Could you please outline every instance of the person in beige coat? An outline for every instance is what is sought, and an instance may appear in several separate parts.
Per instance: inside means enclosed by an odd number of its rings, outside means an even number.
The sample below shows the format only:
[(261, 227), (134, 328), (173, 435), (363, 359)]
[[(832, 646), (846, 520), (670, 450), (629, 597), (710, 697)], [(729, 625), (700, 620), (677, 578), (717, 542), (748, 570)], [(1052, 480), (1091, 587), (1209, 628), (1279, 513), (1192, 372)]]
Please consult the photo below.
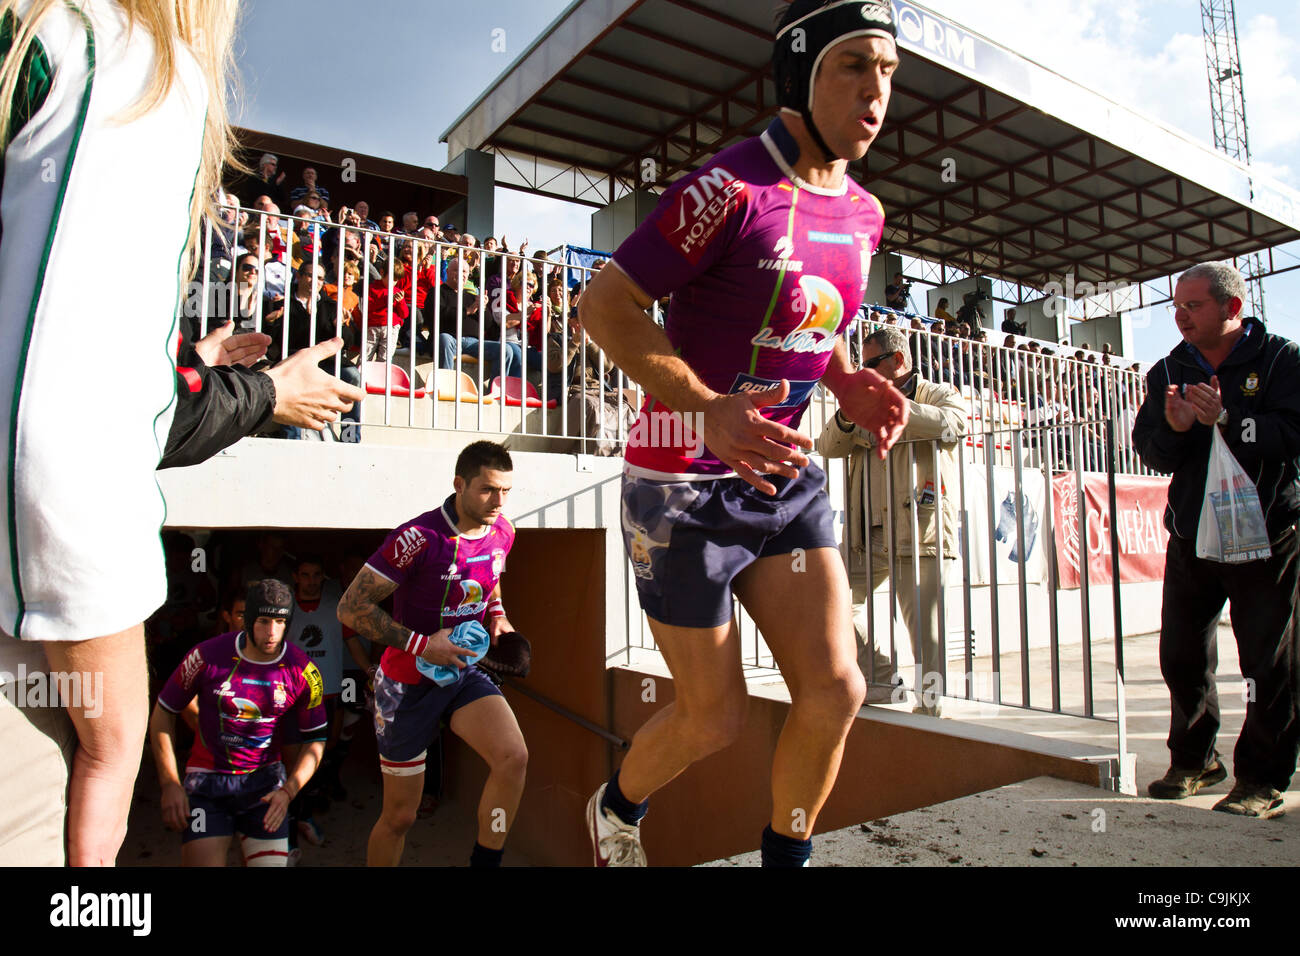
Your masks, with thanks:
[[(868, 597), (867, 527), (871, 546), (870, 590), (874, 592), (888, 582), (892, 568), (896, 601), (910, 635), (918, 672), (914, 686), (918, 702), (913, 711), (939, 716), (939, 692), (945, 667), (944, 629), (939, 620), (939, 590), (952, 559), (959, 553), (958, 522), (958, 453), (967, 429), (967, 407), (959, 391), (950, 385), (928, 382), (913, 371), (908, 337), (898, 328), (881, 327), (866, 337), (862, 349), (863, 365), (875, 369), (909, 398), (910, 418), (899, 444), (889, 453), (889, 466), (893, 474), (893, 561), (890, 557), (891, 543), (886, 465), (875, 453), (871, 436), (836, 413), (827, 422), (816, 448), (826, 459), (849, 457), (848, 569), (855, 611)], [(893, 663), (859, 631), (859, 666), (869, 681), (868, 704), (893, 700)], [(936, 443), (940, 473), (943, 567), (939, 567), (934, 464)], [(870, 522), (863, 519), (867, 503), (863, 486), (864, 466), (870, 477)], [(888, 620), (875, 622), (876, 644), (888, 639)], [(920, 542), (916, 571), (913, 560), (913, 508)]]

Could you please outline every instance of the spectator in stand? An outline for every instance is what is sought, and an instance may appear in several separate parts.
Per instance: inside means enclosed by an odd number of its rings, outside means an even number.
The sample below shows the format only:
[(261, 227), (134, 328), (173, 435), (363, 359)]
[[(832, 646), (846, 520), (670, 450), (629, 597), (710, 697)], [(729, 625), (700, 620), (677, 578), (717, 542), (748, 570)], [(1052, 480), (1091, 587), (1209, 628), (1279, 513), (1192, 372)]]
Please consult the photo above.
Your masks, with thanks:
[(891, 308), (903, 311), (907, 311), (910, 288), (910, 283), (906, 282), (903, 273), (897, 273), (893, 283), (885, 288), (886, 305)]
[(226, 282), (229, 277), (238, 237), (237, 223), (239, 216), (239, 198), (218, 188), (215, 200), (218, 214), (216, 218), (206, 217), (204, 221), (211, 224), (211, 229), (202, 229), (199, 239), (205, 249), (201, 260), (206, 262), (210, 281)]
[(264, 248), (261, 239), (261, 230), (257, 225), (250, 225), (243, 234), (243, 247), (238, 251), (256, 257), (261, 271), (262, 287), (267, 296), (283, 298), (287, 281), (287, 271), (285, 265), (277, 259), (272, 257), (269, 247)]
[(419, 237), (431, 243), (437, 242), (442, 236), (439, 219), (435, 216), (428, 216), (418, 231)]
[(408, 211), (403, 216), (401, 233), (410, 236), (418, 236), (420, 233), (420, 218), (418, 213), (413, 211)]
[(302, 202), (309, 193), (316, 192), (324, 204), (328, 204), (330, 200), (329, 190), (317, 184), (318, 173), (316, 169), (310, 166), (304, 168), (302, 172), (302, 184), (293, 188), (288, 195), (290, 203), (295, 204)]
[[(363, 379), (354, 358), (359, 352), (361, 316), (359, 298), (351, 289), (358, 282), (359, 270), (355, 261), (346, 261), (345, 266), (344, 307), (340, 311), (338, 286), (327, 283), (323, 268), (305, 266), (296, 276), (294, 293), (289, 302), (289, 355), (338, 336), (343, 339), (344, 347), (339, 354), (337, 377), (347, 384), (359, 388)], [(341, 414), (340, 440), (345, 443), (356, 443), (360, 441), (361, 402), (354, 402), (351, 409)], [(319, 368), (331, 375), (335, 375), (336, 359), (331, 356), (319, 362)], [(303, 437), (305, 429), (294, 426), (286, 426), (284, 437), (292, 439)]]
[(477, 239), (472, 235), (467, 233), (461, 235), (461, 244), (464, 248), (464, 256), (466, 260), (470, 265), (472, 273), (478, 273), (481, 256), (480, 250), (477, 247)]
[[(280, 218), (281, 212), (279, 207), (266, 196), (261, 196), (256, 201), (255, 208), (263, 214), (261, 218), (265, 223), (265, 229), (268, 248), (271, 257), (277, 260), (283, 260), (285, 252), (289, 250), (293, 234), (287, 221)], [(255, 221), (251, 221), (250, 228), (256, 228), (260, 225)]]
[(378, 221), (378, 229), (385, 233), (393, 233), (395, 225), (395, 215), (390, 211), (385, 211), (380, 213)]
[[(435, 295), (440, 283), (434, 243), (420, 240), (413, 240), (403, 245), (402, 254), (406, 259), (408, 274), (413, 275), (414, 296), (410, 321), (404, 325), (399, 335), (399, 348), (411, 348), (410, 336), (414, 330), (419, 340), (416, 344), (418, 354), (431, 355), (433, 347), (424, 337), (426, 310), (432, 307), (430, 295)], [(422, 227), (422, 234), (429, 231)]]
[(354, 209), (358, 216), (363, 227), (367, 229), (374, 230), (379, 229), (378, 224), (374, 221), (369, 219), (369, 205), (364, 199), (355, 204)]
[[(440, 287), (441, 315), (441, 332), (439, 336), (444, 363), (449, 357), (453, 364), (456, 353), (471, 356), (482, 363), (482, 387), (499, 375), (508, 377), (520, 374), (518, 353), (507, 343), (503, 350), (498, 329), (482, 329), (483, 307), (481, 297), (470, 293), (463, 287), (469, 283), (469, 265), (462, 260), (456, 260), (450, 268), (447, 281)], [(457, 318), (462, 322), (458, 348), (455, 340)]]
[(942, 320), (946, 323), (956, 321), (955, 317), (948, 311), (949, 302), (949, 298), (939, 298), (935, 312), (935, 317)]
[(1000, 329), (1005, 333), (1017, 335), (1025, 335), (1027, 331), (1027, 323), (1016, 323), (1016, 310), (1013, 308), (1008, 308), (1005, 313), (1004, 320)]
[(265, 195), (282, 208), (286, 208), (291, 204), (283, 188), (283, 183), (287, 175), (280, 171), (277, 175), (278, 159), (274, 154), (264, 153), (258, 163), (258, 178), (250, 177), (243, 182), (239, 194), (243, 201), (242, 205), (250, 207), (259, 196)]
[[(341, 287), (338, 281), (331, 282), (327, 274), (321, 287), (323, 295), (327, 301), (326, 310), (331, 322), (337, 325), (336, 318), (341, 312), (342, 329), (338, 334), (344, 339), (344, 356), (357, 356), (360, 351), (360, 330), (363, 320), (360, 305), (360, 297), (355, 290), (361, 286), (361, 275), (359, 262), (349, 257), (345, 257)], [(338, 303), (342, 295), (341, 310)]]
[(365, 356), (366, 360), (388, 361), (397, 347), (399, 330), (410, 317), (412, 279), (409, 270), (407, 256), (399, 249), (390, 263), (386, 274), (378, 281), (371, 280), (369, 295), (368, 326), (366, 333)]
[[(957, 507), (958, 482), (957, 454), (966, 431), (966, 405), (957, 389), (924, 380), (910, 367), (907, 337), (898, 329), (882, 328), (869, 335), (863, 343), (864, 367), (876, 370), (908, 396), (910, 415), (899, 442), (919, 441), (915, 454), (915, 484), (911, 475), (911, 458), (906, 445), (898, 445), (888, 459), (893, 473), (894, 550), (890, 558), (890, 536), (886, 523), (890, 503), (884, 463), (874, 454), (875, 438), (837, 412), (824, 427), (816, 449), (827, 458), (849, 457), (850, 482), (848, 531), (850, 581), (853, 605), (861, 605), (892, 577), (898, 606), (911, 636), (916, 667), (914, 712), (941, 716), (940, 697), (946, 669), (944, 629), (938, 617), (938, 598), (945, 576), (959, 550)], [(895, 702), (894, 665), (885, 654), (872, 647), (859, 631), (858, 665), (869, 682), (867, 702)], [(920, 531), (919, 575), (913, 573), (912, 509)], [(939, 562), (936, 482), (942, 494), (943, 566)], [(864, 471), (869, 475), (872, 513), (864, 521)], [(940, 475), (934, 475), (932, 443), (938, 441)], [(866, 545), (872, 550), (872, 579), (867, 581)], [(876, 635), (889, 629), (877, 625)]]
[[(264, 317), (262, 331), (271, 336), (272, 342), (267, 348), (266, 359), (274, 365), (282, 358), (307, 345), (305, 329), (315, 322), (317, 317), (324, 315), (325, 309), (322, 299), (325, 272), (323, 266), (306, 264), (296, 274), (288, 301), (289, 320), (286, 333), (279, 314), (284, 310), (286, 301), (282, 295), (274, 304), (275, 313), (268, 312)], [(325, 339), (334, 337), (331, 329)], [(287, 335), (288, 349), (283, 346)]]
[(310, 190), (304, 194), (300, 208), (305, 207), (309, 212), (302, 214), (307, 218), (315, 219), (327, 223), (331, 222), (327, 208), (321, 195), (315, 190)]
[(235, 322), (235, 333), (247, 332), (256, 330), (259, 318), (276, 308), (272, 301), (264, 297), (262, 293), (259, 256), (250, 253), (244, 253), (235, 259), (234, 281), (229, 283), (214, 283), (210, 289), (208, 311), (209, 327), (213, 328), (231, 320)]
[[(532, 301), (539, 293), (537, 275), (530, 269), (521, 269), (513, 278), (505, 298), (504, 335), (506, 347), (512, 354), (516, 375), (523, 376), (524, 350), (523, 332), (525, 319), (532, 311)], [(535, 370), (541, 369), (542, 357), (539, 351), (531, 345), (531, 337), (528, 346), (528, 369)], [(499, 312), (496, 318), (501, 321)]]

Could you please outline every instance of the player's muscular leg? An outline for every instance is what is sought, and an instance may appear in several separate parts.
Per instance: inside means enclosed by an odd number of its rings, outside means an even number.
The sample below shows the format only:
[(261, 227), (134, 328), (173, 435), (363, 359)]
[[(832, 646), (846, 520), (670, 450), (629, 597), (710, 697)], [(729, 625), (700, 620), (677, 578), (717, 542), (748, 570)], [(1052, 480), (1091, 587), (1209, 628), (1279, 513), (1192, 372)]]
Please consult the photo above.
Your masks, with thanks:
[(407, 776), (383, 775), (383, 805), (380, 817), (372, 830), (367, 847), (367, 866), (398, 866), (404, 847), (405, 835), (415, 821), (423, 789), (424, 772)]
[(799, 839), (809, 839), (817, 816), (837, 776), (847, 732), (865, 697), (865, 681), (856, 663), (848, 584), (839, 553), (829, 547), (806, 551), (804, 571), (793, 571), (790, 554), (761, 558), (739, 575), (732, 588), (755, 622), (774, 656), (792, 695), (792, 705), (778, 742), (773, 764), (773, 831)]
[(528, 755), (524, 739), (512, 710), (503, 697), (494, 695), (478, 699), (456, 711), (450, 721), (451, 730), (474, 749), (489, 764), (490, 772), (484, 786), (478, 809), (478, 843), (485, 848), (500, 849), (504, 846), (509, 828), (513, 823), (524, 787)]
[(729, 745), (738, 737), (744, 723), (747, 698), (741, 663), (739, 636), (733, 622), (714, 628), (687, 628), (671, 626), (650, 618), (651, 632), (673, 675), (675, 699), (646, 722), (635, 735), (630, 749), (619, 770), (619, 788), (630, 801), (641, 802), (674, 778), (690, 764)]

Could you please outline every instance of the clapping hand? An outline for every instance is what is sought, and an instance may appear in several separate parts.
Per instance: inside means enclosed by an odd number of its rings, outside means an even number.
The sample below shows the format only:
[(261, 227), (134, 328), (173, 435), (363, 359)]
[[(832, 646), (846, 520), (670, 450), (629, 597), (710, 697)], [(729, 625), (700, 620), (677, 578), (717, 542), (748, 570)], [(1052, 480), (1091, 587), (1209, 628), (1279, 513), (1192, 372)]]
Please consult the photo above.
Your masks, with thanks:
[(269, 335), (256, 332), (233, 334), (234, 324), (233, 319), (214, 329), (193, 345), (204, 364), (210, 367), (233, 365), (251, 366), (263, 357), (272, 341)]

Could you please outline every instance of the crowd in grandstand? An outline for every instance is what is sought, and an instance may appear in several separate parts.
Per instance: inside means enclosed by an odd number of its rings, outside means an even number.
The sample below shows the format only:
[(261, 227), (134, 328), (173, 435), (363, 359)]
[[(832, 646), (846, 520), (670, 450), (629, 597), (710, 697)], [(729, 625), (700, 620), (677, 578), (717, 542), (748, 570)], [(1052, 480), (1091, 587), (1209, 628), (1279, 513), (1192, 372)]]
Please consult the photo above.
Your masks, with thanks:
[[(480, 239), (433, 215), (409, 210), (400, 216), (385, 209), (374, 214), (365, 198), (335, 208), (314, 167), (303, 169), (302, 183), (287, 189), (274, 154), (262, 155), (255, 174), (233, 182), (221, 194), (221, 220), (208, 223), (201, 266), (192, 283), (202, 294), (202, 330), (233, 319), (238, 332), (260, 331), (272, 337), (264, 361), (268, 366), (314, 343), (338, 336), (344, 342), (339, 358), (320, 363), (352, 385), (361, 383), (363, 361), (389, 362), (399, 349), (414, 349), (417, 362), (434, 361), (436, 369), (466, 369), (481, 395), (497, 377), (526, 379), (554, 399), (602, 383), (613, 388), (618, 370), (602, 362), (577, 321), (577, 305), (584, 287), (541, 252), (529, 254), (527, 239), (512, 249), (504, 236)], [(299, 428), (272, 426), (264, 433), (299, 438)], [(359, 429), (345, 430), (345, 440), (355, 440)], [(359, 406), (346, 419), (359, 422)]]

